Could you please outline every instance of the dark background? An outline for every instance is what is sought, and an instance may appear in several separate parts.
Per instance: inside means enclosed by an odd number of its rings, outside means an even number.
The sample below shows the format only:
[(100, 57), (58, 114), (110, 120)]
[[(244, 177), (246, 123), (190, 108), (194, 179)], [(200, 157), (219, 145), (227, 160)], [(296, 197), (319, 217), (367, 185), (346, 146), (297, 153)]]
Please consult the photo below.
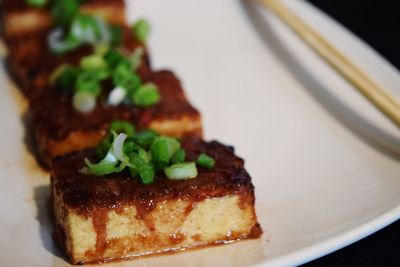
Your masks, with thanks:
[[(398, 69), (400, 69), (400, 1), (396, 0), (389, 0), (385, 1), (379, 0), (370, 1), (352, 0), (307, 0), (348, 28), (376, 50), (389, 61)], [(356, 243), (329, 255), (305, 265), (306, 266), (400, 266), (400, 220), (373, 235)]]

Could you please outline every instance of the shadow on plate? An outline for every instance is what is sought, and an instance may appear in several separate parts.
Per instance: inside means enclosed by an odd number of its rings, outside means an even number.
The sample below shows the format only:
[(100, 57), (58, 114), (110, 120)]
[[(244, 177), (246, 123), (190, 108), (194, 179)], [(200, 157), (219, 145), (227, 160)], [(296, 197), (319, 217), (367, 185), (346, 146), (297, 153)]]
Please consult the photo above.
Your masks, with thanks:
[(35, 218), (38, 222), (40, 226), (39, 229), (39, 233), (43, 247), (49, 252), (55, 256), (64, 259), (64, 255), (60, 251), (56, 245), (52, 237), (53, 230), (51, 220), (51, 213), (50, 190), (50, 185), (42, 185), (34, 188), (34, 194), (33, 194), (37, 212)]
[(388, 133), (372, 124), (362, 116), (334, 95), (321, 83), (317, 80), (314, 73), (310, 72), (305, 68), (302, 65), (286, 47), (283, 41), (280, 40), (270, 24), (265, 18), (263, 14), (263, 7), (256, 1), (239, 0), (241, 3), (248, 17), (257, 34), (262, 40), (265, 45), (276, 55), (276, 57), (305, 89), (307, 93), (335, 119), (367, 144), (376, 150), (400, 162), (400, 139)]

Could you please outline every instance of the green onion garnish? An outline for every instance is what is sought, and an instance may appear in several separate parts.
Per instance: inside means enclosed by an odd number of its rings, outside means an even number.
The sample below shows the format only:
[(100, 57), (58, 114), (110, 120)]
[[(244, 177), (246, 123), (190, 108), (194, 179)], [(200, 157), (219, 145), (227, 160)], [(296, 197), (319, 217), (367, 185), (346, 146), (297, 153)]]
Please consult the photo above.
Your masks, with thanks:
[(141, 82), (139, 76), (132, 71), (130, 66), (128, 66), (123, 62), (121, 62), (115, 69), (113, 73), (113, 79), (114, 83), (116, 86), (120, 86), (129, 91), (130, 92), (135, 92), (140, 85)]
[(133, 103), (138, 106), (143, 107), (147, 107), (156, 104), (160, 101), (160, 96), (157, 85), (151, 83), (147, 83), (139, 87), (137, 91), (133, 93), (132, 100)]
[(46, 5), (47, 1), (48, 0), (25, 0), (26, 3), (32, 6), (37, 7), (41, 7), (45, 5)]
[(144, 49), (141, 47), (137, 47), (134, 51), (130, 57), (130, 60), (132, 67), (133, 70), (137, 70), (139, 66), (140, 66), (142, 62), (142, 58), (144, 53)]
[(148, 36), (150, 32), (150, 25), (148, 21), (144, 19), (140, 19), (134, 24), (133, 29), (134, 32), (136, 37), (140, 42), (145, 43), (147, 40)]
[(96, 45), (95, 44), (94, 50), (94, 54), (101, 56), (103, 56), (107, 54), (110, 49), (110, 45), (106, 43), (100, 43)]
[(87, 56), (86, 56), (81, 59), (80, 64), (81, 68), (84, 69), (89, 70), (93, 70), (107, 68), (107, 64), (103, 57), (100, 55), (95, 54)]
[(164, 163), (168, 163), (172, 157), (180, 147), (180, 143), (175, 139), (170, 137), (162, 136), (160, 136), (155, 139), (150, 149), (153, 160), (159, 162)]
[(198, 157), (196, 161), (197, 164), (202, 167), (206, 169), (211, 169), (213, 168), (215, 164), (215, 160), (211, 157), (204, 153), (201, 153)]
[(87, 113), (93, 110), (96, 104), (96, 98), (93, 94), (83, 91), (78, 91), (73, 95), (73, 99), (72, 100), (74, 109), (78, 111), (83, 113)]
[(154, 180), (155, 172), (153, 167), (149, 164), (141, 157), (137, 154), (135, 153), (131, 153), (133, 154), (129, 155), (130, 161), (132, 163), (133, 167), (130, 169), (134, 169), (139, 175), (141, 179), (144, 184), (149, 184), (153, 182)]
[(181, 148), (177, 150), (173, 156), (172, 155), (171, 162), (172, 164), (181, 163), (185, 161), (186, 151), (183, 149)]
[(112, 106), (116, 106), (123, 102), (126, 97), (127, 93), (127, 90), (122, 87), (118, 86), (117, 87), (113, 89), (110, 93), (108, 97), (108, 104)]
[(55, 20), (56, 24), (62, 26), (67, 26), (72, 20), (74, 16), (78, 13), (80, 1), (78, 0), (70, 0), (66, 1), (54, 1), (51, 12), (52, 12), (52, 16)]
[(135, 134), (135, 130), (134, 126), (130, 123), (125, 121), (115, 120), (111, 123), (110, 130), (115, 132), (118, 133), (124, 133), (129, 137), (133, 136)]
[(64, 67), (62, 71), (58, 76), (56, 80), (56, 82), (63, 90), (72, 91), (73, 91), (75, 85), (75, 81), (78, 76), (80, 71), (79, 70), (78, 68), (71, 66), (67, 66), (69, 67)]
[(93, 95), (95, 97), (99, 95), (101, 91), (101, 88), (100, 83), (97, 76), (95, 72), (89, 71), (84, 71), (80, 73), (79, 74), (76, 81), (76, 87), (75, 87), (77, 91), (86, 92)]
[(196, 162), (184, 162), (186, 153), (177, 139), (165, 136), (160, 136), (152, 130), (144, 130), (135, 134), (134, 126), (126, 121), (114, 121), (110, 127), (110, 132), (102, 142), (96, 149), (97, 158), (103, 158), (97, 163), (92, 163), (85, 158), (86, 167), (81, 172), (96, 175), (103, 175), (122, 172), (122, 171), (129, 172), (132, 177), (140, 178), (143, 184), (147, 185), (153, 182), (157, 171), (163, 171), (168, 179), (181, 180), (195, 178), (197, 174)]
[(139, 145), (145, 148), (146, 149), (148, 149), (158, 135), (154, 130), (148, 129), (146, 130), (144, 130), (137, 133), (133, 136), (133, 140)]
[(110, 150), (107, 154), (104, 159), (102, 159), (99, 163), (95, 164), (91, 163), (88, 159), (84, 159), (87, 167), (87, 172), (91, 174), (100, 176), (103, 175), (109, 174), (115, 172), (116, 166), (118, 162), (117, 158), (114, 155)]
[(50, 32), (48, 36), (48, 43), (51, 50), (56, 53), (63, 53), (74, 49), (78, 47), (80, 44), (79, 40), (72, 36), (66, 36), (63, 40), (64, 34), (63, 29), (57, 28), (56, 29)]
[(178, 163), (164, 169), (164, 172), (166, 176), (170, 179), (175, 180), (183, 180), (188, 179), (195, 178), (198, 174), (196, 166), (194, 162), (190, 162), (188, 163)]

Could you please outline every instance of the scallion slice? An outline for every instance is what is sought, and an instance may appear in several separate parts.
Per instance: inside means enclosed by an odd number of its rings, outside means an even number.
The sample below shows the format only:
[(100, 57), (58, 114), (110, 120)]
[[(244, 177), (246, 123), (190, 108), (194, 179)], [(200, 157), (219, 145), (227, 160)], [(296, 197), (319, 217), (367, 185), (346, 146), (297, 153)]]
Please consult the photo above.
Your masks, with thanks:
[(72, 20), (78, 12), (79, 8), (80, 0), (70, 0), (66, 1), (53, 1), (54, 3), (51, 12), (52, 12), (52, 16), (55, 20), (56, 24), (63, 27), (68, 25)]
[(73, 99), (72, 100), (74, 109), (79, 112), (83, 113), (87, 113), (93, 110), (96, 104), (96, 98), (93, 94), (83, 91), (78, 91), (73, 95)]
[(147, 40), (148, 36), (150, 32), (150, 25), (148, 21), (144, 19), (140, 19), (134, 24), (133, 29), (136, 37), (140, 42), (145, 43)]
[(201, 153), (198, 157), (196, 161), (197, 164), (202, 167), (206, 169), (212, 169), (214, 167), (215, 163), (215, 162), (214, 158), (211, 157), (204, 153)]
[(83, 71), (81, 72), (80, 72), (77, 78), (75, 87), (77, 91), (84, 92), (91, 94), (96, 97), (100, 94), (101, 90), (101, 88), (99, 80), (95, 71)]
[(63, 64), (59, 66), (51, 73), (51, 74), (49, 79), (50, 83), (54, 85), (62, 74), (63, 74), (66, 69), (70, 68), (71, 67), (67, 64)]
[(158, 135), (154, 130), (148, 129), (147, 130), (143, 130), (137, 133), (133, 136), (133, 140), (138, 144), (146, 149), (148, 149)]
[(129, 159), (124, 153), (123, 149), (124, 143), (127, 137), (128, 137), (127, 134), (123, 133), (118, 134), (118, 135), (114, 132), (112, 130), (112, 132), (114, 136), (114, 140), (112, 144), (112, 151), (116, 158), (122, 162), (127, 162)]
[(130, 59), (133, 71), (138, 69), (142, 62), (142, 58), (144, 53), (144, 49), (141, 47), (137, 47), (134, 51), (130, 57)]
[(88, 159), (85, 159), (85, 163), (87, 167), (87, 171), (91, 174), (100, 176), (112, 173), (114, 173), (116, 169), (116, 166), (118, 162), (118, 160), (112, 152), (110, 149), (104, 159), (102, 159), (99, 163), (95, 164), (91, 163)]
[(102, 69), (107, 67), (107, 64), (103, 57), (100, 55), (95, 54), (87, 56), (86, 56), (81, 59), (80, 64), (81, 68), (87, 70), (93, 70)]
[(49, 33), (48, 38), (48, 43), (51, 50), (52, 51), (56, 53), (63, 53), (74, 49), (80, 45), (80, 43), (77, 39), (72, 36), (67, 35), (64, 40), (64, 33), (62, 29), (58, 28), (55, 29)]
[(116, 120), (115, 120), (111, 123), (110, 130), (111, 131), (118, 133), (124, 133), (129, 137), (133, 136), (135, 134), (135, 130), (134, 126), (130, 123), (126, 121)]
[(185, 161), (186, 153), (187, 152), (183, 149), (181, 148), (177, 150), (173, 156), (172, 155), (171, 162), (172, 164), (181, 163)]
[(133, 94), (132, 98), (132, 102), (136, 105), (142, 107), (146, 107), (157, 104), (160, 100), (160, 95), (158, 89), (156, 85), (151, 83), (146, 83), (148, 84), (141, 85)]
[(134, 166), (130, 168), (136, 170), (140, 177), (143, 183), (147, 185), (148, 184), (152, 183), (154, 180), (155, 172), (153, 166), (150, 164), (146, 163), (146, 161), (136, 153), (132, 153), (129, 157), (130, 159), (130, 163)]
[(162, 136), (156, 138), (151, 146), (150, 151), (151, 151), (152, 159), (155, 161), (163, 163), (168, 163), (172, 157), (180, 147), (180, 143), (175, 139), (170, 137)]
[(125, 98), (127, 94), (127, 90), (122, 87), (118, 86), (111, 91), (108, 97), (108, 104), (112, 106), (116, 106), (120, 104)]
[(41, 7), (47, 4), (47, 0), (25, 0), (26, 3), (32, 6), (37, 7)]
[(106, 43), (100, 43), (96, 45), (95, 44), (94, 50), (94, 54), (101, 56), (103, 56), (107, 54), (110, 49), (110, 45)]
[(124, 62), (121, 62), (116, 68), (113, 73), (113, 79), (114, 83), (116, 86), (120, 86), (133, 93), (136, 92), (141, 83), (141, 81), (138, 75), (134, 73), (131, 69), (131, 66), (127, 66)]
[(191, 179), (197, 177), (198, 174), (196, 166), (194, 162), (188, 162), (184, 163), (178, 163), (164, 169), (164, 172), (167, 177), (172, 180), (180, 180)]

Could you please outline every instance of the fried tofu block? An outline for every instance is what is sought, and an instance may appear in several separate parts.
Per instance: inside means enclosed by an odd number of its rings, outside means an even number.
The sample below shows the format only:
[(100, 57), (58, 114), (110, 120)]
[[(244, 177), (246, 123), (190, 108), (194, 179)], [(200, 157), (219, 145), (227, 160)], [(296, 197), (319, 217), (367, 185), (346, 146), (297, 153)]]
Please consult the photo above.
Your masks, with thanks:
[(93, 158), (93, 150), (88, 150), (63, 156), (54, 160), (51, 175), (51, 179), (55, 232), (55, 239), (73, 264), (82, 264), (132, 258), (217, 244), (227, 243), (242, 239), (257, 238), (263, 233), (257, 221), (254, 205), (255, 201), (254, 190), (250, 177), (244, 168), (244, 161), (233, 154), (233, 148), (225, 146), (215, 141), (208, 143), (194, 138), (184, 138), (181, 146), (187, 150), (187, 161), (194, 161), (200, 153), (206, 153), (216, 159), (215, 167), (210, 170), (200, 168), (197, 178), (180, 181), (167, 179), (163, 174), (157, 174), (155, 182), (149, 185), (144, 185), (138, 180), (123, 173), (104, 176), (100, 177), (82, 174), (78, 170), (83, 167), (83, 158)]
[[(38, 8), (32, 7), (25, 3), (25, 0), (3, 0), (0, 4), (3, 29), (2, 30), (5, 39), (13, 37), (24, 36), (41, 32), (47, 32), (53, 25), (52, 19), (48, 7), (42, 8)], [(86, 1), (82, 4), (80, 9), (83, 14), (95, 15), (103, 17), (106, 20), (113, 24), (125, 25), (125, 8), (123, 0), (93, 0), (89, 1)]]
[(35, 134), (42, 163), (48, 166), (51, 158), (74, 151), (96, 146), (105, 137), (112, 120), (123, 120), (131, 122), (139, 129), (148, 128), (154, 129), (161, 134), (178, 137), (187, 136), (195, 136), (200, 137), (202, 133), (202, 126), (200, 114), (188, 101), (184, 93), (180, 82), (171, 71), (167, 71), (148, 72), (142, 76), (142, 81), (156, 84), (162, 98), (157, 105), (146, 108), (123, 104), (116, 106), (112, 106), (100, 102), (105, 100), (101, 99), (94, 110), (89, 113), (81, 113), (74, 110), (71, 103), (71, 98), (56, 88), (52, 90), (44, 90), (31, 104), (32, 126)]
[[(50, 51), (47, 45), (47, 33), (38, 33), (10, 39), (8, 58), (9, 70), (14, 79), (22, 91), (28, 99), (34, 99), (43, 89), (49, 89), (49, 83), (51, 75), (57, 67), (63, 64), (79, 65), (80, 59), (84, 56), (93, 53), (93, 48), (89, 45), (81, 47), (71, 52), (63, 54), (55, 54)], [(122, 28), (122, 43), (121, 48), (128, 53), (132, 53), (136, 48), (141, 47), (144, 51), (142, 62), (138, 72), (142, 74), (148, 72), (150, 68), (150, 62), (146, 47), (136, 39), (131, 29), (126, 26)]]

